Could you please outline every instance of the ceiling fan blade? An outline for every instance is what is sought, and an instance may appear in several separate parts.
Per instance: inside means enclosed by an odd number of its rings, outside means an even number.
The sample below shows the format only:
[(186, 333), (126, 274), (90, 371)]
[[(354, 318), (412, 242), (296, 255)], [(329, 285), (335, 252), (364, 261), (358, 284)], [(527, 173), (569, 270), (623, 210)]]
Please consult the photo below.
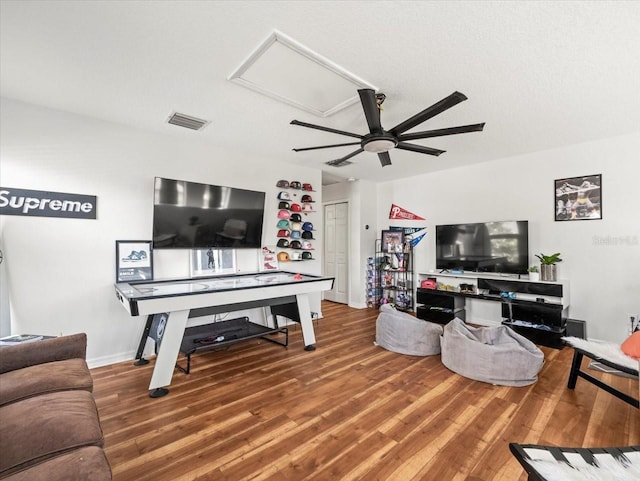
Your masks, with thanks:
[(441, 113), (467, 99), (465, 95), (457, 91), (452, 94), (417, 114), (394, 127), (389, 132), (395, 136), (397, 136), (408, 130)]
[(363, 136), (353, 133), (339, 130), (313, 124), (302, 122), (297, 120), (293, 120), (289, 123), (292, 125), (297, 125), (305, 127), (338, 134), (357, 138), (362, 140)]
[(399, 142), (396, 147), (397, 149), (410, 151), (432, 155), (437, 156), (447, 151), (417, 145), (404, 142)]
[(391, 165), (391, 161), (390, 156), (388, 152), (380, 152), (378, 154), (382, 167), (384, 167), (388, 165)]
[(365, 149), (361, 148), (339, 159), (327, 162), (328, 165), (337, 166), (339, 166), (347, 161), (347, 160), (364, 151), (364, 150)]
[(405, 134), (398, 136), (398, 141), (404, 141), (421, 139), (465, 133), (474, 132), (483, 130), (485, 123), (481, 123), (479, 124), (474, 124), (470, 125), (447, 128)]
[(356, 145), (360, 145), (360, 142), (354, 142), (350, 143), (345, 143), (329, 145), (304, 148), (297, 148), (291, 149), (296, 152), (314, 150), (321, 149), (338, 147)]
[(360, 89), (358, 91), (370, 133), (379, 133), (383, 131), (381, 124), (380, 115), (380, 111), (378, 107), (374, 90), (370, 89)]

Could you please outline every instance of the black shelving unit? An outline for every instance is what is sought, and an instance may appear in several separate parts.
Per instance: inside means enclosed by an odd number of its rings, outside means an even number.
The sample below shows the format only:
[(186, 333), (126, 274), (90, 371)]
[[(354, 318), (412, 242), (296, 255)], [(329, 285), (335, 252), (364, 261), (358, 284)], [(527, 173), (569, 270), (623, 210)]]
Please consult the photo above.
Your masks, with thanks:
[(378, 307), (383, 304), (392, 303), (399, 311), (412, 311), (414, 307), (413, 298), (413, 250), (410, 242), (404, 242), (402, 253), (386, 253), (382, 251), (382, 241), (377, 239), (375, 245), (375, 257), (369, 261), (368, 284), (368, 304), (372, 307)]
[(464, 321), (465, 319), (465, 301), (463, 297), (457, 296), (450, 292), (418, 288), (417, 291), (417, 317), (421, 319), (436, 323), (445, 324), (449, 322), (456, 317)]
[[(455, 317), (471, 322), (469, 319), (465, 319), (465, 308), (466, 300), (475, 300), (492, 301), (501, 303), (502, 324), (506, 325), (538, 344), (561, 349), (563, 345), (561, 338), (566, 335), (568, 306), (563, 305), (563, 297), (568, 294), (561, 283), (526, 281), (465, 276), (460, 278), (477, 284), (478, 292), (464, 292), (448, 290), (417, 288), (417, 317), (432, 322), (445, 324)], [(511, 292), (521, 296), (529, 296), (525, 299), (521, 298), (514, 299), (502, 297), (501, 292)], [(434, 279), (445, 276), (443, 273), (426, 276)]]

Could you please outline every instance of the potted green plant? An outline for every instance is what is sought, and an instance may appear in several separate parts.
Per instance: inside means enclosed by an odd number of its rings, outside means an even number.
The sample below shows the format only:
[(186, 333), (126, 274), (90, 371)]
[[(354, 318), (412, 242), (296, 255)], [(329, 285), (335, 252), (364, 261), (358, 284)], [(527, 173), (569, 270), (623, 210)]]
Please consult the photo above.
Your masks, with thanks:
[(528, 268), (529, 276), (529, 280), (534, 282), (540, 280), (540, 276), (539, 269), (537, 265), (533, 265)]
[(551, 255), (546, 255), (541, 253), (534, 255), (540, 260), (541, 266), (541, 277), (540, 275), (542, 281), (556, 281), (557, 275), (556, 264), (563, 261), (560, 257), (560, 253), (555, 253)]

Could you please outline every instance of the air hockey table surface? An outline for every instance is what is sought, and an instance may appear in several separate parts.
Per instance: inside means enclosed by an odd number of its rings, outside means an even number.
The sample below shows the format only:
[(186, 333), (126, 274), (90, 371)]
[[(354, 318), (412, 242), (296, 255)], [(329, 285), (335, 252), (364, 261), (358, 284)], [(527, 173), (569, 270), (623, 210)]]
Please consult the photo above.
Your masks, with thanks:
[(252, 300), (273, 298), (332, 289), (334, 278), (282, 271), (262, 272), (210, 277), (179, 279), (169, 279), (149, 282), (145, 281), (115, 284), (116, 297), (132, 316), (136, 316), (185, 309), (192, 309), (215, 305), (241, 303)]
[(255, 288), (278, 285), (297, 284), (308, 282), (316, 282), (327, 278), (305, 274), (301, 274), (284, 271), (276, 271), (265, 273), (253, 273), (237, 275), (182, 279), (170, 279), (150, 282), (122, 283), (116, 284), (116, 288), (124, 296), (131, 300), (138, 300), (194, 294), (202, 294), (208, 292)]

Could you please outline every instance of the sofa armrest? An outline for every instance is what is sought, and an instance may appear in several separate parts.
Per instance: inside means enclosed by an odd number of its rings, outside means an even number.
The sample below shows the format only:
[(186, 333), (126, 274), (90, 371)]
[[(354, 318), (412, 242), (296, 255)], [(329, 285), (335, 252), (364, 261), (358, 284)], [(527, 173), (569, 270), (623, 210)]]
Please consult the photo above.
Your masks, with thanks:
[(0, 374), (18, 369), (49, 362), (58, 361), (77, 358), (86, 359), (86, 352), (87, 338), (85, 333), (80, 333), (48, 339), (11, 346), (6, 346), (0, 347)]

